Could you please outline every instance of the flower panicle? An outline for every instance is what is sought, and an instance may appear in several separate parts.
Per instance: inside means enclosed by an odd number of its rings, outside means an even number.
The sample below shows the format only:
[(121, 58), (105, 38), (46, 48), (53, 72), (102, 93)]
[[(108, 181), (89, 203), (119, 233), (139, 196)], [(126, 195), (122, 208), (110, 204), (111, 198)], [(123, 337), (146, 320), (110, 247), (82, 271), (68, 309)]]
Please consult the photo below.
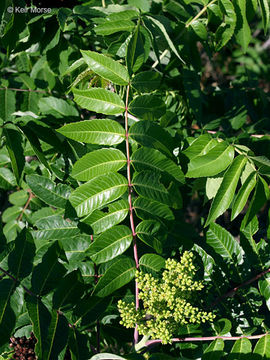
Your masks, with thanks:
[(202, 281), (194, 280), (196, 269), (193, 262), (194, 253), (185, 251), (182, 256), (179, 262), (173, 259), (166, 259), (165, 268), (160, 279), (156, 278), (151, 274), (138, 271), (136, 273), (136, 279), (140, 290), (139, 297), (142, 303), (142, 309), (135, 310), (135, 303), (126, 303), (121, 300), (118, 303), (118, 309), (120, 313), (121, 319), (120, 323), (127, 328), (135, 328), (136, 324), (139, 334), (161, 339), (164, 344), (171, 343), (171, 339), (181, 325), (195, 324), (199, 324), (214, 320), (215, 316), (212, 312), (203, 311), (191, 304), (191, 299), (194, 298), (194, 292), (202, 290), (204, 288)]

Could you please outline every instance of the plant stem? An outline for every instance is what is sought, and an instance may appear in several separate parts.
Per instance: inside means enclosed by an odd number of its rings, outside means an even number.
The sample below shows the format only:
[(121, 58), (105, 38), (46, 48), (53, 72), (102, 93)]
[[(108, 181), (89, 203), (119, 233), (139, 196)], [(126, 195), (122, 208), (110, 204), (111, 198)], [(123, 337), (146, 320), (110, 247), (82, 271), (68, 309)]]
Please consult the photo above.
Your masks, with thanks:
[[(130, 156), (129, 146), (128, 117), (128, 104), (130, 85), (128, 85), (127, 88), (126, 92), (125, 113), (125, 124), (126, 144), (127, 166), (128, 191), (129, 212), (130, 216), (130, 223), (133, 239), (133, 248), (134, 258), (137, 270), (139, 267), (139, 263), (136, 238), (136, 233), (135, 229), (133, 212), (132, 199), (132, 194), (133, 190), (131, 181)], [(139, 294), (138, 283), (139, 282), (135, 281), (135, 302), (136, 310), (140, 309), (139, 308)], [(134, 344), (138, 344), (138, 335), (137, 324), (134, 331)]]
[[(232, 337), (226, 336), (220, 336), (200, 337), (194, 337), (178, 338), (174, 338), (173, 337), (172, 342), (188, 342), (207, 341), (212, 341), (217, 339), (221, 339), (225, 341), (233, 341), (244, 338), (252, 340), (253, 339), (257, 339), (262, 338), (262, 337), (267, 335), (267, 333), (263, 334), (250, 336), (230, 336)], [(154, 345), (155, 344), (162, 343), (162, 340), (160, 339), (154, 339), (156, 340), (151, 340), (147, 341), (145, 345), (148, 346)]]
[[(11, 274), (5, 270), (1, 267), (0, 268), (0, 272), (4, 273), (7, 276), (16, 283), (20, 284), (20, 281), (17, 279)], [(21, 284), (24, 290), (30, 295), (34, 297), (39, 298), (39, 296), (23, 285)]]
[(10, 90), (14, 91), (27, 92), (34, 92), (46, 94), (49, 92), (38, 90), (26, 89), (10, 88), (0, 88), (0, 90)]
[(212, 0), (211, 2), (204, 6), (200, 12), (190, 21), (186, 24), (186, 28), (188, 28), (191, 24), (192, 22), (196, 20), (206, 11), (208, 7), (217, 1), (218, 0)]
[(160, 60), (164, 57), (165, 57), (168, 52), (168, 48), (167, 50), (166, 48), (160, 56), (158, 61), (157, 59), (154, 64), (152, 66), (153, 69), (157, 66)]
[[(100, 353), (100, 344), (101, 340), (100, 335), (100, 322), (98, 319), (96, 322), (97, 336), (96, 334), (97, 347), (96, 349), (97, 353)], [(97, 284), (99, 276), (98, 273), (97, 266), (94, 262), (94, 269), (95, 275), (94, 273), (95, 279), (95, 284)], [(92, 242), (94, 241), (93, 236), (94, 235), (90, 235), (91, 241)]]
[(235, 287), (225, 294), (224, 294), (221, 296), (210, 305), (213, 306), (215, 305), (219, 302), (225, 298), (234, 296), (237, 291), (241, 288), (252, 283), (256, 281), (265, 275), (270, 272), (270, 268), (268, 268), (268, 269), (262, 272), (250, 279)]
[(24, 213), (28, 207), (32, 199), (33, 198), (35, 197), (33, 193), (32, 193), (30, 189), (28, 189), (29, 196), (27, 201), (18, 218), (17, 219), (19, 222), (22, 218)]

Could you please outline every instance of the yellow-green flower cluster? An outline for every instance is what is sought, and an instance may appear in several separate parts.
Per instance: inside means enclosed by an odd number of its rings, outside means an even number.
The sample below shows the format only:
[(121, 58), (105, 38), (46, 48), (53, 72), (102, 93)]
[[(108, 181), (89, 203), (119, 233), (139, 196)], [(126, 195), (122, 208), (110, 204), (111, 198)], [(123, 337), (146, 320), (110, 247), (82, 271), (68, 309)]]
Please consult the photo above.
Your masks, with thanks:
[(161, 279), (157, 279), (153, 275), (144, 273), (137, 271), (136, 277), (140, 291), (139, 298), (142, 302), (143, 308), (136, 311), (134, 303), (128, 304), (120, 300), (118, 304), (118, 308), (122, 319), (120, 323), (128, 328), (134, 328), (137, 323), (139, 335), (148, 335), (152, 338), (161, 339), (164, 344), (170, 343), (173, 336), (181, 325), (194, 324), (199, 324), (208, 321), (212, 321), (216, 317), (210, 312), (202, 311), (197, 307), (193, 306), (191, 303), (194, 298), (194, 292), (204, 289), (201, 281), (195, 281), (194, 278), (196, 271), (193, 261), (193, 253), (185, 251), (179, 263), (173, 259), (167, 259)]

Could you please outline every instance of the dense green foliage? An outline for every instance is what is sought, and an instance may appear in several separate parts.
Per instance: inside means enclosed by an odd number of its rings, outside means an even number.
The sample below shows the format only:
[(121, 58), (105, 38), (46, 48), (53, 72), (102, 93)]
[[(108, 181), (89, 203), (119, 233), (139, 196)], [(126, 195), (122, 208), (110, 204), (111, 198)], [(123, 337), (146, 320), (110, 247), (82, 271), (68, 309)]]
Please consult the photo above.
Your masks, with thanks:
[[(24, 0), (3, 0), (0, 4), (1, 83), (0, 88), (0, 181), (2, 222), (0, 236), (0, 355), (10, 358), (9, 336), (28, 336), (33, 331), (37, 341), (35, 351), (38, 359), (64, 359), (67, 351), (72, 360), (127, 359), (270, 359), (270, 292), (269, 223), (267, 213), (270, 175), (269, 100), (269, 0), (97, 0), (83, 1), (72, 9), (61, 8), (45, 13), (10, 11), (10, 7), (25, 7)], [(214, 322), (192, 321), (183, 321), (179, 310), (169, 325), (168, 345), (162, 345), (152, 329), (146, 330), (149, 323), (155, 325), (157, 307), (145, 313), (146, 325), (138, 324), (145, 335), (137, 344), (137, 334), (121, 325), (117, 304), (133, 304), (132, 313), (136, 318), (144, 302), (149, 310), (152, 290), (147, 294), (140, 286), (147, 278), (158, 289), (159, 298), (168, 278), (161, 278), (174, 266), (182, 277), (183, 268), (178, 269), (179, 254), (195, 254), (190, 290), (198, 284), (201, 294), (192, 299), (195, 308), (203, 311), (200, 321), (208, 312), (215, 314)], [(169, 294), (180, 307), (179, 293), (170, 286)], [(194, 219), (190, 217), (193, 204), (199, 208)]]

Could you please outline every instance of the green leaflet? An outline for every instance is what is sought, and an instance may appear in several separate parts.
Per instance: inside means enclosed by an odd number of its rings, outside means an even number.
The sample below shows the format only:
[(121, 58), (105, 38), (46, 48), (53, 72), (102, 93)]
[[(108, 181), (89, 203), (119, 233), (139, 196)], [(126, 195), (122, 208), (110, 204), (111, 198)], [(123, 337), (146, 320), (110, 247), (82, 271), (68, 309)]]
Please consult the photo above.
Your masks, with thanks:
[(163, 225), (162, 227), (161, 223), (155, 220), (144, 220), (138, 224), (136, 228), (136, 233), (139, 239), (141, 240), (149, 246), (155, 249), (157, 253), (162, 253), (163, 245), (165, 241), (167, 235), (166, 234), (166, 230), (167, 230)]
[(108, 90), (101, 88), (94, 88), (87, 90), (79, 90), (75, 88), (72, 89), (74, 96), (74, 101), (80, 106), (88, 110), (107, 115), (114, 115), (118, 114), (123, 113), (125, 109), (125, 105), (119, 96), (119, 95)]
[(128, 358), (124, 358), (120, 356), (114, 354), (108, 353), (104, 353), (100, 354), (97, 354), (92, 357), (91, 356), (91, 360), (109, 360), (107, 359), (114, 360), (125, 360)]
[(73, 360), (81, 359), (84, 360), (88, 360), (90, 355), (89, 352), (89, 338), (88, 334), (83, 334), (75, 328), (70, 328), (69, 342), (68, 345), (70, 350), (71, 358)]
[(103, 314), (111, 301), (111, 299), (102, 297), (91, 296), (91, 297), (87, 296), (87, 297), (79, 301), (77, 305), (74, 310), (73, 315), (74, 325), (79, 327), (81, 331), (82, 330), (89, 328), (89, 324), (91, 324), (95, 321), (99, 319)]
[(150, 120), (158, 119), (164, 115), (166, 111), (166, 107), (165, 104), (160, 97), (156, 95), (146, 94), (144, 95), (138, 96), (133, 100), (130, 103), (128, 108), (131, 114), (132, 114), (139, 118), (139, 119)]
[(69, 332), (69, 327), (68, 322), (64, 315), (57, 310), (52, 311), (50, 324), (48, 330), (48, 334), (46, 340), (46, 347), (42, 359), (51, 360), (59, 360), (59, 355), (65, 348), (67, 344)]
[(14, 206), (8, 208), (3, 212), (2, 216), (2, 220), (4, 223), (8, 223), (9, 221), (16, 220), (20, 215), (23, 209), (22, 207)]
[(59, 240), (67, 238), (71, 238), (79, 234), (79, 230), (76, 222), (72, 221), (68, 221), (64, 219), (59, 215), (54, 215), (38, 220), (34, 225), (39, 229), (31, 232), (35, 240), (40, 240), (45, 242), (45, 240), (55, 240), (59, 239)]
[(267, 157), (263, 156), (250, 156), (249, 159), (251, 159), (258, 168), (260, 174), (269, 174), (270, 170), (270, 161)]
[(94, 234), (98, 234), (122, 222), (126, 217), (128, 215), (129, 205), (128, 201), (122, 199), (122, 200), (117, 201), (108, 205), (108, 211), (106, 212), (100, 210), (96, 210), (88, 216), (81, 221), (91, 226), (93, 230)]
[(164, 130), (161, 126), (151, 121), (139, 121), (132, 125), (129, 132), (130, 137), (136, 141), (140, 144), (147, 147), (152, 147), (172, 157), (172, 153), (174, 146), (174, 141), (170, 134)]
[(164, 26), (160, 21), (153, 17), (147, 16), (147, 20), (148, 18), (154, 25), (154, 26), (158, 28), (159, 32), (164, 36), (167, 42), (169, 47), (172, 51), (182, 63), (185, 63), (183, 59), (180, 57), (179, 53), (175, 47), (168, 34)]
[(60, 8), (58, 11), (57, 15), (57, 19), (59, 23), (61, 30), (64, 31), (66, 23), (67, 20), (72, 13), (71, 9), (65, 8)]
[(191, 27), (197, 36), (202, 40), (207, 40), (207, 36), (208, 36), (206, 27), (204, 23), (202, 21), (198, 20), (195, 20), (190, 23), (190, 25)]
[(182, 183), (184, 183), (184, 175), (179, 165), (178, 165), (170, 159), (157, 150), (149, 148), (143, 147), (137, 150), (132, 154), (131, 158), (131, 162), (137, 172), (147, 169), (152, 168), (153, 170), (157, 170), (162, 172), (166, 172), (172, 176), (177, 180)]
[(16, 318), (15, 314), (10, 305), (10, 298), (15, 289), (15, 285), (13, 280), (9, 279), (4, 279), (0, 281), (0, 346), (5, 345), (8, 341), (11, 335), (16, 322)]
[(180, 199), (180, 194), (175, 193), (171, 194), (160, 181), (161, 174), (158, 172), (147, 170), (134, 175), (132, 182), (134, 186), (137, 193), (143, 197), (155, 201), (165, 204), (174, 208), (180, 208), (182, 204), (181, 197)]
[(3, 135), (5, 136), (6, 140), (6, 144), (11, 161), (12, 168), (18, 185), (20, 185), (22, 173), (25, 165), (25, 161), (24, 152), (22, 145), (23, 141), (22, 140), (21, 134), (16, 130), (12, 128), (4, 128), (3, 131)]
[(141, 268), (145, 271), (153, 272), (158, 272), (163, 268), (165, 267), (165, 259), (162, 257), (158, 255), (154, 254), (145, 254), (140, 258), (139, 263)]
[(9, 198), (9, 202), (14, 205), (21, 206), (25, 205), (25, 204), (27, 201), (29, 196), (27, 191), (23, 190), (18, 190), (20, 191), (15, 192), (11, 194), (10, 194)]
[(158, 72), (150, 71), (145, 71), (139, 73), (135, 75), (131, 81), (131, 86), (136, 90), (142, 93), (149, 92), (156, 90), (160, 85), (162, 80), (161, 76)]
[(220, 186), (222, 182), (223, 178), (223, 177), (217, 175), (217, 176), (212, 178), (210, 177), (207, 178), (206, 183), (206, 195), (208, 199), (209, 200), (210, 200), (215, 197)]
[(79, 68), (84, 65), (85, 67), (85, 62), (83, 58), (81, 58), (77, 60), (69, 66), (66, 70), (62, 75), (63, 76), (68, 75), (66, 74), (70, 74)]
[(224, 353), (223, 354), (224, 345), (224, 341), (221, 339), (216, 339), (208, 346), (204, 352), (203, 357), (202, 355), (202, 360), (217, 360), (221, 359)]
[(80, 281), (81, 279), (80, 272), (77, 270), (71, 272), (64, 277), (60, 282), (56, 290), (53, 295), (53, 309), (61, 309), (64, 311), (71, 308), (76, 304), (78, 299), (83, 293), (84, 289), (84, 285)]
[(270, 278), (269, 276), (265, 276), (264, 279), (260, 279), (258, 285), (259, 285), (259, 289), (261, 294), (264, 298), (268, 309), (270, 309)]
[(193, 141), (188, 148), (183, 151), (183, 154), (188, 157), (190, 161), (197, 157), (205, 155), (213, 148), (218, 144), (217, 140), (212, 138), (209, 134), (205, 134), (200, 136)]
[(22, 127), (21, 128), (24, 134), (30, 143), (35, 153), (40, 161), (45, 167), (51, 171), (51, 168), (47, 161), (47, 160), (42, 150), (40, 142), (37, 135), (36, 135), (34, 131), (32, 131), (30, 126), (28, 125), (26, 125)]
[(183, 78), (183, 83), (189, 106), (191, 113), (193, 113), (196, 119), (199, 123), (202, 121), (202, 114), (203, 98), (203, 94), (200, 87), (200, 78), (195, 70), (191, 68), (185, 67), (184, 66), (182, 70)]
[(134, 23), (130, 20), (120, 20), (122, 21), (116, 20), (117, 21), (109, 20), (111, 21), (106, 21), (101, 24), (96, 26), (94, 29), (97, 35), (102, 35), (100, 36), (115, 34), (113, 33), (125, 31), (130, 32), (132, 31), (134, 27)]
[(37, 265), (34, 269), (32, 275), (31, 283), (33, 292), (40, 295), (44, 295), (56, 288), (59, 282), (62, 278), (66, 272), (66, 270), (62, 264), (58, 260), (60, 252), (60, 248), (57, 242), (54, 242), (47, 251), (42, 258), (42, 262)]
[(95, 120), (90, 120), (67, 124), (57, 130), (59, 132), (65, 136), (74, 140), (83, 142), (87, 143), (103, 145), (115, 145), (121, 143), (125, 137), (125, 133), (124, 129), (120, 124), (113, 120), (107, 119), (93, 119)]
[(256, 263), (257, 266), (261, 271), (264, 267), (264, 262), (262, 258), (261, 259), (260, 245), (256, 243), (255, 238), (254, 240), (254, 235), (258, 232), (259, 228), (258, 220), (256, 216), (254, 216), (254, 218), (248, 223), (246, 227), (242, 228), (241, 227), (241, 232), (244, 236), (240, 237), (241, 242), (241, 246), (242, 246), (249, 261), (253, 263)]
[(188, 164), (188, 171), (186, 175), (188, 177), (200, 177), (213, 176), (218, 174), (228, 167), (232, 161), (234, 157), (234, 147), (230, 146), (223, 142), (219, 143), (213, 148), (204, 155), (197, 156), (191, 160)]
[(72, 172), (72, 176), (76, 179), (82, 181), (87, 181), (97, 176), (109, 173), (110, 172), (116, 172), (122, 168), (126, 164), (127, 160), (125, 155), (120, 150), (116, 149), (108, 149), (104, 148), (88, 153), (78, 160), (74, 165)]
[(219, 336), (225, 335), (229, 333), (230, 332), (232, 328), (232, 324), (231, 321), (225, 318), (222, 318), (216, 321), (214, 325), (216, 331)]
[(268, 185), (264, 179), (260, 176), (259, 177), (256, 186), (255, 191), (253, 195), (247, 212), (241, 224), (241, 229), (247, 226), (249, 223), (254, 217), (269, 198), (270, 194), (269, 188)]
[(247, 16), (246, 11), (247, 13), (247, 7), (246, 0), (237, 0), (234, 2), (235, 6), (235, 10), (237, 15), (237, 19), (235, 32), (236, 40), (242, 47), (245, 54), (246, 52), (249, 44), (251, 40), (251, 31), (248, 23)]
[(112, 21), (116, 21), (116, 20), (120, 22), (124, 20), (128, 20), (137, 19), (139, 15), (139, 13), (137, 10), (133, 9), (124, 9), (123, 7), (123, 11), (112, 12), (107, 18), (107, 20)]
[(235, 158), (231, 165), (225, 173), (223, 180), (212, 203), (207, 220), (206, 219), (205, 227), (212, 222), (218, 217), (229, 207), (234, 195), (237, 185), (240, 176), (243, 168), (247, 161), (247, 158), (241, 155)]
[(140, 195), (144, 197), (170, 206), (171, 202), (170, 194), (164, 186), (164, 185), (160, 183), (160, 173), (151, 172), (149, 169), (148, 171), (144, 171), (134, 176), (132, 182), (135, 188), (136, 192)]
[(222, 262), (223, 260), (227, 263), (229, 263), (234, 266), (234, 270), (237, 275), (238, 273), (237, 267), (243, 262), (243, 250), (239, 244), (231, 234), (226, 230), (219, 225), (214, 223), (212, 223), (209, 228), (206, 234), (206, 241), (209, 246), (211, 246), (216, 253), (221, 256)]
[(33, 264), (33, 259), (35, 255), (35, 247), (33, 239), (31, 235), (27, 229), (23, 229), (17, 237), (15, 241), (15, 247), (8, 257), (8, 270), (16, 279), (20, 280), (24, 278), (30, 274), (32, 270)]
[(270, 335), (266, 335), (259, 339), (254, 349), (253, 354), (259, 355), (261, 360), (267, 360), (270, 356)]
[(106, 271), (97, 284), (94, 290), (94, 295), (101, 297), (105, 297), (111, 294), (118, 289), (122, 287), (128, 283), (134, 278), (135, 274), (135, 265), (134, 261), (129, 258), (121, 258), (116, 262), (111, 265)]
[(216, 31), (216, 50), (218, 51), (230, 40), (233, 35), (236, 25), (236, 21), (237, 19), (234, 7), (231, 1), (229, 0), (220, 0), (219, 5), (220, 9), (224, 16), (224, 22), (220, 25)]
[(99, 75), (105, 79), (110, 81), (115, 84), (122, 85), (127, 85), (129, 82), (129, 76), (127, 71), (125, 67), (118, 62), (114, 60), (107, 56), (91, 51), (81, 51), (83, 57), (89, 68)]
[(85, 284), (92, 284), (93, 282), (93, 277), (95, 272), (94, 268), (94, 264), (90, 262), (81, 262), (79, 266), (80, 274), (81, 272), (82, 279)]
[(256, 172), (252, 172), (248, 177), (239, 191), (234, 201), (232, 208), (231, 217), (231, 221), (237, 217), (238, 215), (243, 209), (253, 188), (255, 187), (257, 179), (257, 175)]
[(66, 116), (78, 116), (79, 114), (76, 108), (72, 105), (68, 104), (65, 100), (50, 96), (51, 97), (45, 97), (40, 99), (39, 102), (39, 107), (41, 112), (45, 114), (51, 114), (63, 117)]
[(44, 352), (46, 347), (45, 341), (48, 333), (48, 329), (51, 319), (51, 314), (47, 308), (40, 299), (27, 295), (26, 296), (26, 304), (27, 310), (33, 326), (33, 330), (34, 334), (37, 339), (37, 342), (35, 346), (35, 353), (38, 357), (43, 359)]
[(67, 185), (63, 184), (56, 184), (48, 178), (42, 176), (36, 175), (26, 175), (26, 181), (29, 186), (35, 195), (47, 204), (55, 207), (64, 209), (66, 205), (67, 200), (72, 190)]
[(126, 61), (129, 74), (131, 75), (138, 71), (139, 69), (143, 64), (146, 59), (145, 60), (145, 56), (144, 41), (143, 36), (140, 30), (140, 23), (138, 23), (138, 24), (128, 43), (127, 47), (126, 56)]
[(16, 179), (12, 172), (7, 168), (1, 167), (0, 170), (0, 188), (5, 190), (9, 190), (16, 186)]
[(131, 229), (124, 225), (119, 225), (111, 228), (105, 231), (96, 238), (89, 248), (88, 253), (93, 262), (97, 264), (103, 263), (108, 261), (112, 259), (125, 252), (127, 248), (131, 245), (133, 239)]
[(77, 269), (76, 265), (79, 261), (79, 263), (85, 259), (86, 255), (86, 251), (89, 247), (90, 244), (89, 235), (84, 234), (84, 235), (80, 234), (70, 238), (67, 237), (60, 240), (59, 241), (59, 242), (63, 248), (65, 254), (68, 261), (73, 267), (74, 264)]
[(268, 30), (269, 26), (270, 16), (269, 6), (269, 2), (266, 0), (258, 0), (259, 5), (260, 5), (262, 16), (264, 28), (264, 33), (266, 34)]
[(156, 201), (152, 201), (148, 199), (139, 196), (134, 202), (134, 208), (137, 216), (141, 219), (145, 220), (154, 218), (158, 217), (157, 218), (169, 220), (174, 220), (174, 215), (172, 211), (170, 210), (169, 206), (160, 203)]
[(13, 117), (13, 115), (12, 115), (16, 110), (16, 106), (15, 108), (16, 103), (15, 92), (7, 89), (1, 89), (0, 92), (0, 118), (2, 118), (5, 122), (10, 121), (12, 121)]
[(141, 10), (143, 12), (149, 12), (151, 5), (151, 1), (149, 0), (128, 0), (128, 4), (132, 6), (134, 6)]
[(97, 177), (82, 185), (73, 192), (70, 197), (70, 202), (74, 207), (79, 217), (85, 216), (92, 213), (94, 210), (98, 209), (107, 204), (119, 198), (126, 192), (128, 184), (127, 179), (121, 175), (116, 173), (111, 173), (106, 175)]

